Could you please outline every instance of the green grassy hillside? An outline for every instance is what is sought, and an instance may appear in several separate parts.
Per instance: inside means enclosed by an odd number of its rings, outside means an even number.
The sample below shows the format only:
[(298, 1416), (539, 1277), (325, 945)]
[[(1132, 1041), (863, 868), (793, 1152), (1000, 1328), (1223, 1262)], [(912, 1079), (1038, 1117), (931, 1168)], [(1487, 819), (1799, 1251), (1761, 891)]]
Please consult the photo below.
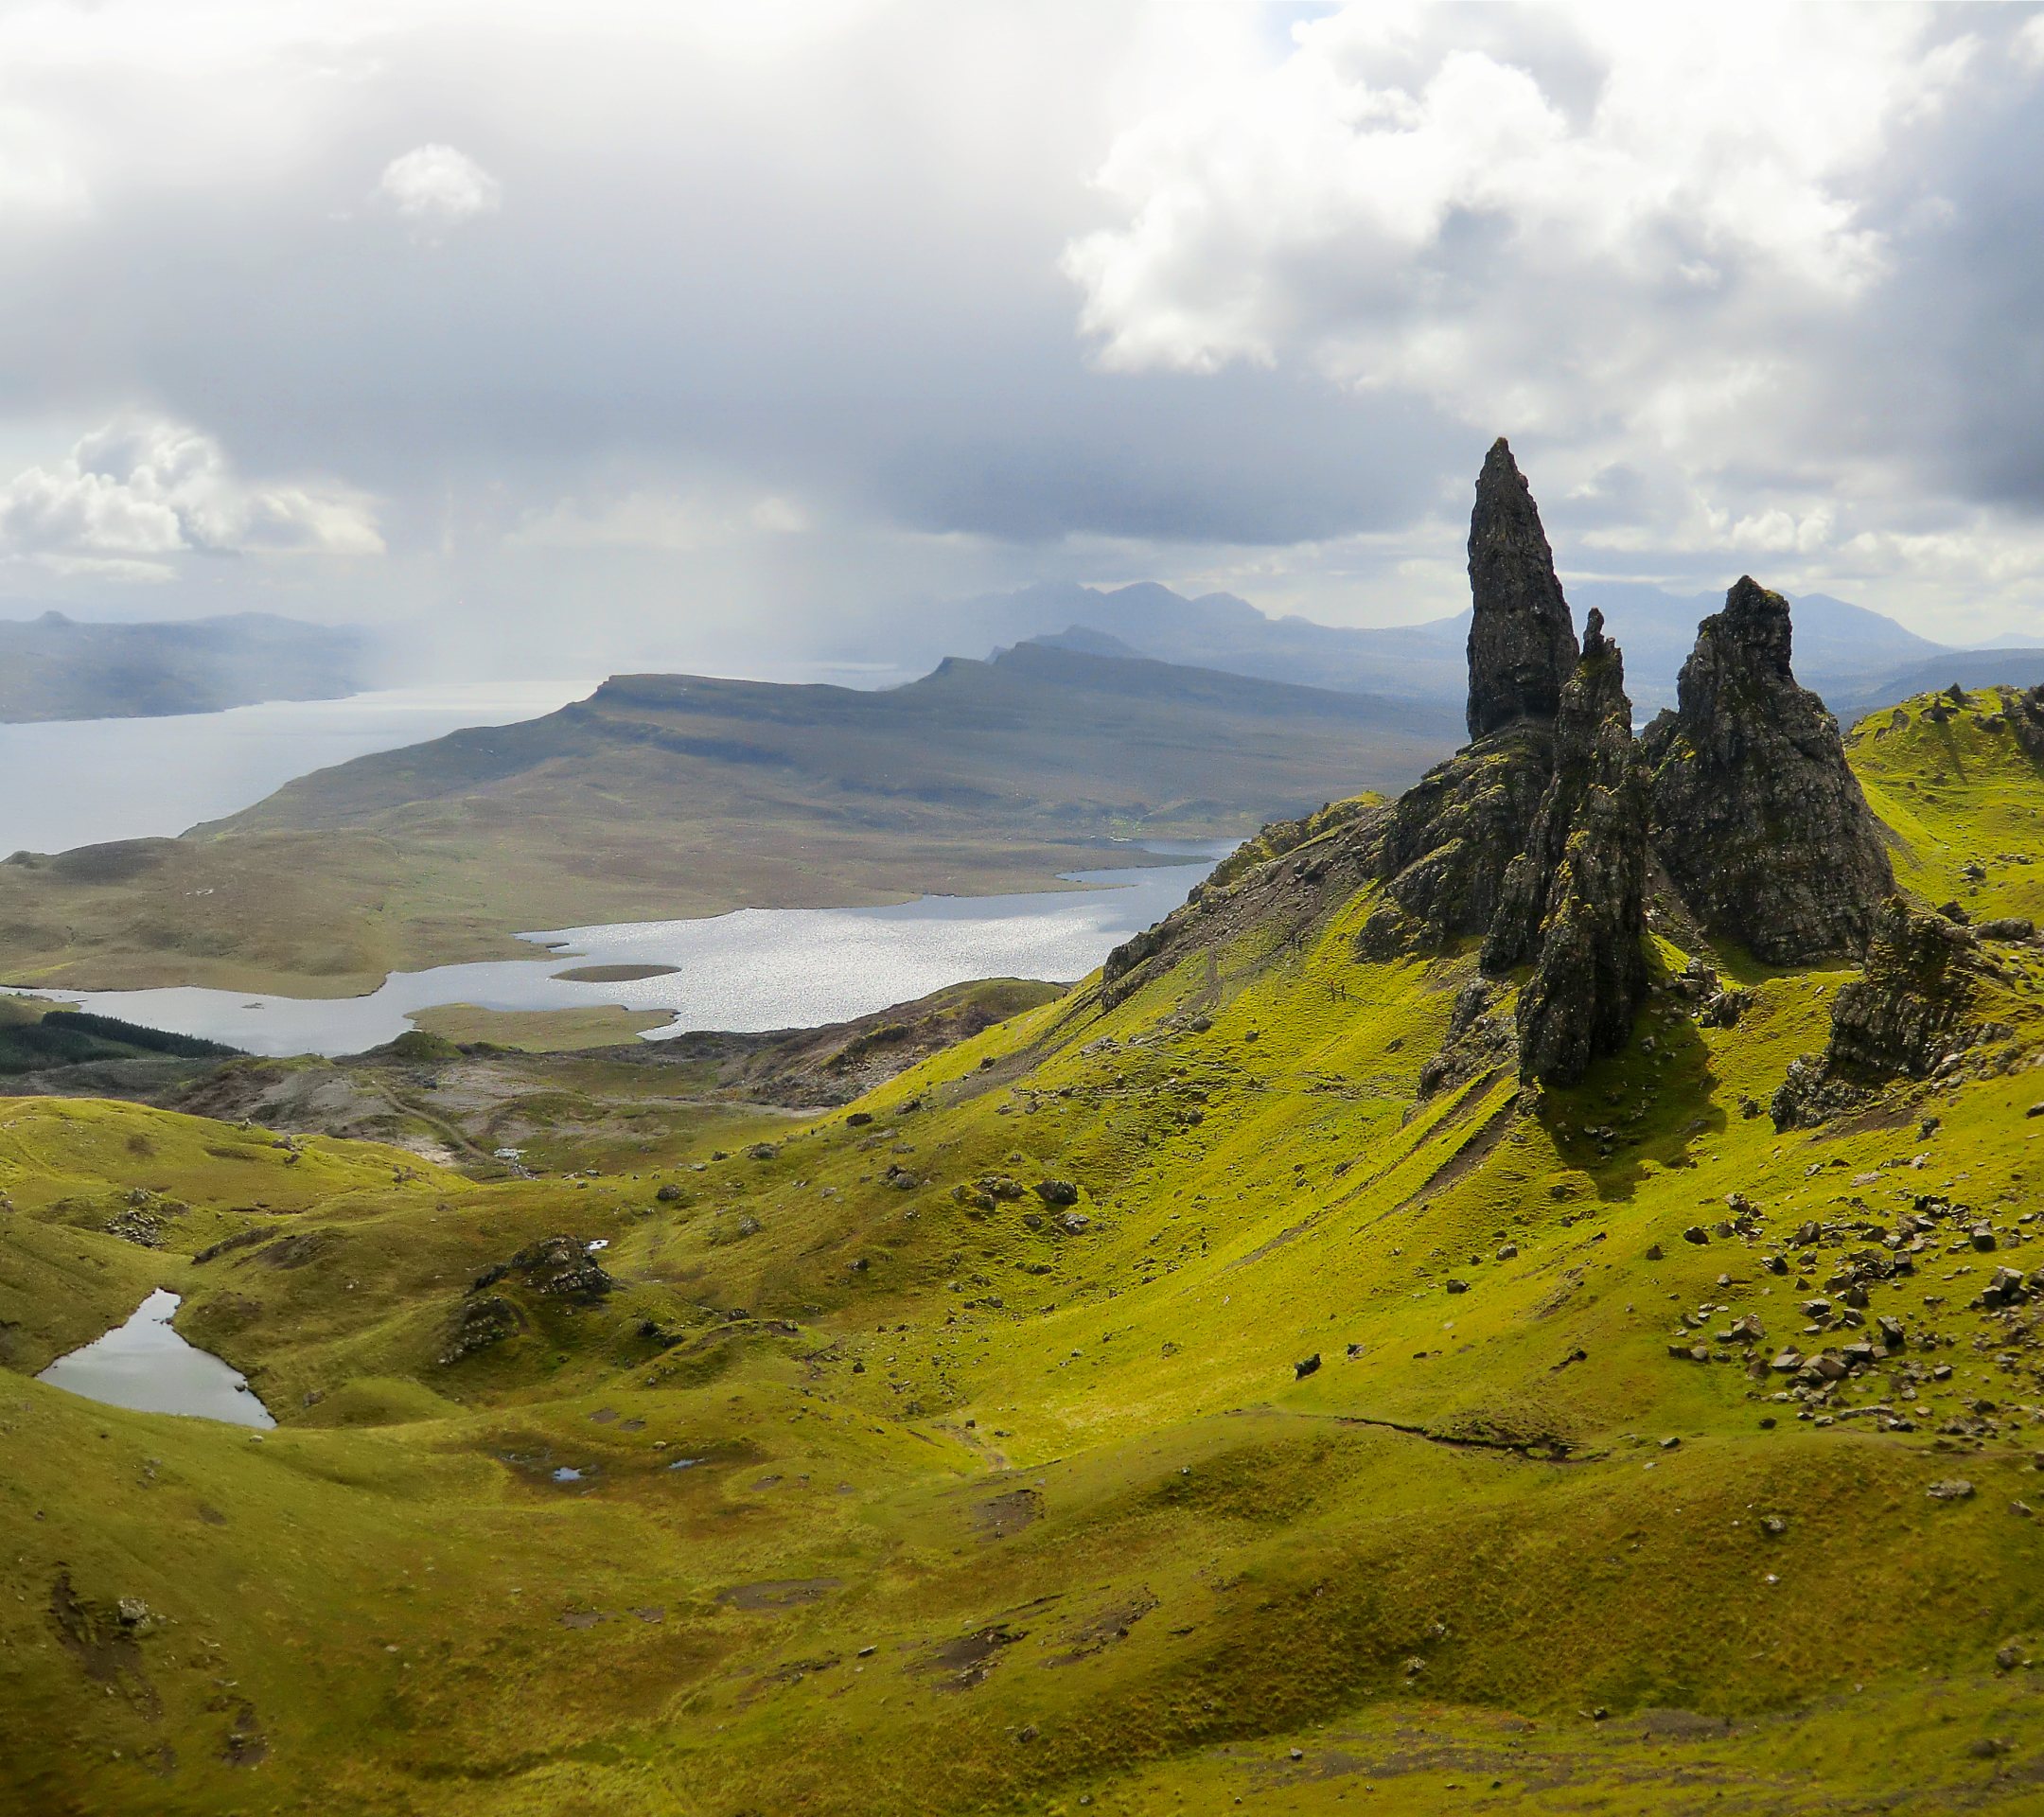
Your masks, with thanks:
[[(1630, 1047), (1572, 1089), (1522, 1094), (1507, 1069), (1418, 1093), (1474, 954), (1367, 965), (1353, 956), (1373, 895), (1335, 887), (1345, 819), (1327, 815), (1211, 889), (1177, 963), (1110, 1003), (1097, 978), (752, 1148), (668, 1150), (599, 1175), (482, 1185), (406, 1153), (89, 1101), (0, 1103), (0, 1781), (22, 1808), (54, 1812), (663, 1813), (1281, 1810), (1709, 1812), (2035, 1810), (2044, 1800), (2039, 1355), (2033, 1300), (1982, 1304), (1982, 1288), (2037, 1253), (2044, 959), (2027, 942), (1984, 940), (1981, 1009), (2000, 1033), (1850, 1121), (1783, 1134), (1761, 1110), (1793, 1057), (1822, 1048), (1843, 971), (1783, 972), (1657, 938), (1654, 995)], [(2030, 913), (2044, 779), (1991, 713), (1931, 718), (1927, 699), (1858, 728), (1852, 753), (1911, 888), (1989, 918)], [(177, 1327), (244, 1369), (282, 1424), (265, 1435), (94, 1406), (28, 1377), (159, 1284), (185, 1296)], [(1681, 973), (1700, 959), (1753, 994), (1733, 1027), (1702, 1024)], [(1776, 1357), (1838, 1355), (1822, 1392)], [(139, 1204), (153, 1248), (108, 1229)]]

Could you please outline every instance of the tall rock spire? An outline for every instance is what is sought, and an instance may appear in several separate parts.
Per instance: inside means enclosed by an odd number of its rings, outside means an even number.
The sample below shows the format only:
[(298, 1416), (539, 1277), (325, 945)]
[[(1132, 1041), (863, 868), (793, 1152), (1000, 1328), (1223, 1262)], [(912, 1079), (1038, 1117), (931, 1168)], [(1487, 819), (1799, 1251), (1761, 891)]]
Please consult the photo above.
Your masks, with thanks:
[(1509, 867), (1482, 956), (1485, 970), (1500, 972), (1529, 959), (1534, 967), (1517, 1004), (1521, 1076), (1557, 1085), (1577, 1084), (1595, 1059), (1625, 1049), (1648, 981), (1643, 948), (1648, 804), (1645, 773), (1635, 750), (1620, 650), (1603, 637), (1601, 613), (1588, 615), (1580, 662), (1561, 691), (1555, 732), (1555, 770), (1522, 855)]
[(1744, 576), (1729, 591), (1724, 610), (1702, 621), (1694, 651), (1680, 672), (1678, 709), (1660, 714), (1641, 740), (1651, 773), (1653, 849), (1690, 909), (1711, 932), (1738, 941), (1767, 964), (1800, 964), (1829, 955), (1859, 956), (1894, 885), (1882, 834), (1847, 763), (1836, 721), (1818, 697), (1797, 685), (1790, 667), (1791, 624), (1788, 600)]
[(1468, 645), (1470, 675), (1467, 724), (1472, 741), (1520, 718), (1553, 719), (1559, 711), (1561, 689), (1575, 670), (1578, 655), (1570, 611), (1556, 573), (1537, 506), (1503, 436), (1489, 450), (1477, 483), (1469, 540), (1469, 563), (1473, 612)]

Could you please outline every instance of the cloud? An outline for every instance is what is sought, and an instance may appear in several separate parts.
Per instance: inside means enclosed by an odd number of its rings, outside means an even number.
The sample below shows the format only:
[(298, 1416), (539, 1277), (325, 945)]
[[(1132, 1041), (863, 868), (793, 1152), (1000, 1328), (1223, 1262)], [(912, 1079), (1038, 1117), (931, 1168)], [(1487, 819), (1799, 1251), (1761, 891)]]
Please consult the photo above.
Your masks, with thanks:
[[(1930, 19), (1914, 7), (1826, 10), (1771, 7), (1723, 13), (1630, 7), (1579, 9), (1543, 42), (1522, 16), (1514, 39), (1489, 43), (1469, 16), (1372, 5), (1349, 7), (1300, 28), (1293, 56), (1234, 87), (1165, 109), (1121, 132), (1097, 179), (1126, 220), (1070, 242), (1062, 264), (1083, 293), (1082, 325), (1107, 370), (1215, 369), (1298, 357), (1347, 385), (1414, 389), (1472, 421), (1571, 432), (1617, 410), (1675, 434), (1697, 432), (1769, 379), (1788, 336), (1851, 306), (1888, 271), (1892, 249), (1857, 204), (1853, 185), (1902, 119), (1942, 101), (1969, 62), (1967, 41), (1927, 46)], [(1572, 109), (1553, 64), (1580, 84), (1586, 62), (1593, 91)]]
[(393, 160), (382, 172), (378, 191), (395, 204), (397, 213), (422, 237), (434, 237), (477, 216), (496, 212), (502, 204), (502, 185), (471, 158), (449, 145), (429, 142)]
[(564, 499), (542, 510), (531, 510), (503, 539), (511, 549), (633, 549), (689, 554), (742, 542), (759, 535), (798, 535), (810, 528), (807, 518), (794, 502), (771, 495), (748, 501), (706, 492), (636, 488), (596, 505)]
[[(689, 641), (711, 620), (780, 654), (875, 628), (873, 658), (929, 603), (1041, 579), (1162, 579), (1334, 621), (1406, 620), (1459, 607), (1470, 481), (1492, 434), (1512, 434), (1568, 570), (1721, 587), (1742, 569), (1913, 617), (2044, 622), (2034, 532), (2044, 520), (2044, 29), (2025, 8), (1260, 6), (1244, 0), (1042, 0), (1020, 9), (922, 0), (776, 0), (752, 8), (634, 0), (42, 0), (0, 11), (0, 478), (17, 469), (0, 587), (47, 589), (50, 564), (81, 560), (67, 604), (125, 560), (179, 575), (151, 609), (273, 604), (308, 615), (440, 617), (451, 646), (546, 650), (570, 600), (576, 648), (697, 667)], [(245, 536), (340, 547), (366, 526), (387, 561), (196, 561), (189, 552), (244, 538), (155, 489), (67, 474), (45, 425), (99, 423), (133, 398), (171, 424), (203, 425), (228, 500), (272, 498)], [(235, 475), (331, 475), (287, 486)]]
[(225, 555), (264, 552), (312, 552), (342, 555), (382, 554), (384, 546), (365, 500), (344, 488), (280, 482), (249, 485), (235, 475), (219, 443), (195, 429), (139, 415), (118, 421), (80, 438), (66, 459), (20, 471), (0, 492), (0, 555), (62, 573), (99, 573), (119, 578), (166, 578), (172, 573), (171, 558), (185, 554)]

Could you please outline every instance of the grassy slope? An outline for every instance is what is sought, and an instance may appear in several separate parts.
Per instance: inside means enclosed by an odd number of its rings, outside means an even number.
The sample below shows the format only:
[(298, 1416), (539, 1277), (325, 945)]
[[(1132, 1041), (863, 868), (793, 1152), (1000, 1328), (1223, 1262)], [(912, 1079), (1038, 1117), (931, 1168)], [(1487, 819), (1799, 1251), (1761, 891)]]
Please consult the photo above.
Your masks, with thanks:
[[(1509, 1086), (1483, 1080), (1412, 1111), (1412, 1085), (1471, 960), (1361, 967), (1348, 956), (1365, 900), (1337, 906), (1306, 941), (1201, 954), (1103, 1016), (1091, 989), (1027, 1012), (882, 1087), (858, 1128), (833, 1112), (756, 1156), (484, 1188), (387, 1150), (314, 1141), (295, 1163), (258, 1133), (124, 1106), (17, 1102), (0, 1112), (0, 1314), (23, 1372), (163, 1283), (187, 1296), (179, 1325), (247, 1369), (286, 1425), (269, 1437), (90, 1406), (15, 1376), (0, 1379), (9, 1466), (0, 1495), (0, 1785), (57, 1811), (673, 1812), (1207, 1808), (1240, 1796), (1275, 1810), (1753, 1811), (2036, 1808), (2044, 1723), (2029, 1671), (1994, 1663), (2044, 1630), (2031, 1460), (2028, 1339), (1965, 1304), (1994, 1264), (2029, 1260), (2037, 965), (2011, 948), (1992, 1009), (2016, 1029), (2020, 1065), (1912, 1095), (1904, 1116), (1786, 1138), (1736, 1109), (1822, 1040), (1840, 973), (1741, 973), (1759, 999), (1733, 1031), (1648, 1014), (1631, 1050), (1515, 1124), (1494, 1120)], [(1763, 1271), (1775, 1241), (1681, 1241), (1739, 1191), (1782, 1236), (1806, 1218), (1890, 1220), (1920, 1191), (1944, 1191), (1996, 1222), (2006, 1255), (1929, 1249), (1868, 1308), (1903, 1318), (1923, 1380), (1912, 1435), (1798, 1421), (1733, 1366), (1671, 1360), (1678, 1312), (1758, 1313), (1772, 1345), (1803, 1340), (1796, 1304), (1858, 1237), (1825, 1238), (1802, 1278)], [(2027, 913), (2031, 820), (2044, 785), (1990, 728), (1912, 724), (1855, 751), (1875, 801), (1915, 842), (1904, 868), (1941, 899), (1969, 856), (1987, 859), (1981, 906)], [(436, 1361), (471, 1271), (552, 1230), (607, 1239), (617, 1295), (576, 1313), (519, 1293), (526, 1332), (453, 1367)], [(188, 1202), (167, 1240), (185, 1254), (264, 1220), (309, 1241), (269, 1260), (251, 1246), (197, 1265), (92, 1228), (132, 1183)], [(137, 1595), (170, 1620), (87, 1673), (49, 1613), (59, 1574), (99, 1611)], [(993, 1173), (1078, 1182), (1085, 1232), (1031, 1227), (1035, 1202), (960, 1203), (949, 1189)], [(1933, 1432), (1977, 1398), (1999, 1403), (1997, 1438)], [(1978, 1492), (1941, 1503), (1926, 1488), (1956, 1475)]]
[(1444, 711), (1141, 662), (1118, 662), (1026, 647), (993, 664), (954, 661), (912, 686), (880, 693), (668, 677), (617, 678), (587, 701), (519, 726), (472, 730), (302, 777), (247, 812), (173, 840), (144, 840), (0, 864), (0, 975), (18, 983), (101, 989), (181, 982), (334, 997), (371, 990), (387, 970), (532, 954), (513, 933), (598, 922), (716, 914), (740, 906), (815, 907), (1053, 888), (1059, 873), (1145, 860), (1102, 854), (1102, 837), (1241, 834), (1363, 783), (1401, 787), (1454, 746), (1456, 725)]

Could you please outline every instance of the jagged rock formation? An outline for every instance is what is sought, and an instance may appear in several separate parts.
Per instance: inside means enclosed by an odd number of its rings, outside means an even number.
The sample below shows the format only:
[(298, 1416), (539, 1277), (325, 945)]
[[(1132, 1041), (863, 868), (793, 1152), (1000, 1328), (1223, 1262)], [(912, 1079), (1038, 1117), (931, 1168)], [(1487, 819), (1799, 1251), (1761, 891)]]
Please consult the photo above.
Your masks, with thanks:
[(1471, 680), (1466, 720), (1473, 742), (1520, 718), (1552, 719), (1559, 712), (1560, 692), (1578, 660), (1573, 625), (1535, 503), (1504, 437), (1489, 450), (1478, 480), (1468, 547), (1473, 609), (1468, 649)]
[(1823, 1055), (1797, 1059), (1770, 1105), (1777, 1129), (1814, 1125), (1863, 1103), (1884, 1086), (1901, 1079), (1924, 1080), (1977, 1043), (2009, 1032), (1981, 1015), (1983, 970), (1975, 934), (1944, 915), (1914, 910), (1900, 897), (1890, 897), (1877, 911), (1861, 979), (1841, 988), (1834, 1002), (1831, 1032)]
[(1513, 857), (1523, 850), (1554, 769), (1554, 734), (1550, 725), (1524, 719), (1479, 741), (1433, 769), (1399, 801), (1384, 820), (1376, 854), (1375, 873), (1383, 882), (1383, 905), (1374, 911), (1357, 940), (1358, 957), (1379, 961), (1405, 951), (1438, 952), (1461, 938), (1486, 932), (1503, 899), (1505, 873)]
[[(1518, 1050), (1522, 1076), (1575, 1084), (1596, 1056), (1624, 1046), (1642, 994), (1647, 799), (1635, 753), (1620, 654), (1603, 636), (1601, 615), (1593, 611), (1581, 653), (1531, 496), (1502, 438), (1491, 450), (1479, 480), (1470, 542), (1474, 613), (1470, 642), (1471, 745), (1424, 777), (1386, 816), (1376, 855), (1383, 899), (1356, 939), (1359, 957), (1383, 960), (1400, 952), (1439, 952), (1468, 935), (1484, 936), (1482, 970), (1494, 976), (1531, 961), (1535, 972), (1518, 1002)], [(1469, 1037), (1494, 993), (1489, 985), (1469, 987), (1441, 1053), (1422, 1073), (1422, 1092), (1467, 1078), (1490, 1045)]]
[(1578, 1082), (1595, 1058), (1625, 1047), (1647, 983), (1647, 968), (1641, 946), (1647, 859), (1647, 794), (1630, 728), (1631, 707), (1624, 689), (1622, 655), (1603, 635), (1601, 613), (1590, 612), (1579, 664), (1562, 691), (1554, 739), (1554, 771), (1523, 851), (1507, 869), (1499, 909), (1490, 924), (1481, 961), (1486, 971), (1502, 972), (1530, 958), (1535, 968), (1518, 1001), (1518, 1040), (1521, 1076), (1563, 1085)]
[(1863, 950), (1880, 905), (1895, 887), (1881, 833), (1846, 762), (1837, 722), (1816, 696), (1797, 686), (1790, 666), (1791, 626), (1787, 601), (1744, 576), (1728, 592), (1725, 609), (1701, 623), (1697, 646), (1678, 678), (1678, 709), (1659, 714), (1641, 741), (1650, 774), (1653, 849), (1690, 909), (1712, 933), (1737, 940), (1767, 963), (1790, 964)]

